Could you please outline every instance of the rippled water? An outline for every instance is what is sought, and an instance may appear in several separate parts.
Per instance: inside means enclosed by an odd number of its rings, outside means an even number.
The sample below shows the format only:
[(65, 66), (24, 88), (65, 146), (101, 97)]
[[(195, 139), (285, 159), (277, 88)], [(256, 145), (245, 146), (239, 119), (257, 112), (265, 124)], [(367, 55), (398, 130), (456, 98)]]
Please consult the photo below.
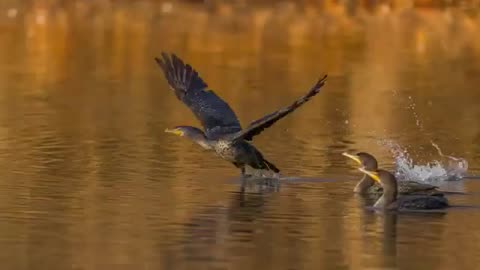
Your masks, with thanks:
[[(446, 214), (421, 214), (383, 215), (366, 210), (364, 201), (351, 193), (359, 175), (353, 164), (340, 154), (344, 151), (368, 151), (379, 158), (382, 167), (393, 169), (395, 161), (389, 150), (378, 143), (387, 138), (406, 148), (416, 163), (425, 164), (440, 157), (430, 141), (439, 145), (445, 154), (465, 158), (469, 165), (468, 175), (480, 175), (480, 106), (480, 46), (480, 21), (459, 12), (426, 12), (406, 11), (389, 15), (373, 14), (350, 18), (330, 14), (308, 15), (287, 9), (261, 10), (233, 17), (211, 15), (195, 6), (170, 11), (144, 2), (137, 5), (118, 4), (108, 13), (80, 5), (55, 9), (46, 14), (44, 10), (21, 10), (15, 18), (1, 18), (0, 51), (0, 207), (0, 257), (3, 269), (382, 269), (475, 269), (480, 263), (480, 181), (473, 179), (443, 183), (446, 189), (466, 191), (467, 195), (449, 197), (453, 205), (470, 207), (451, 208)], [(173, 51), (193, 65), (214, 90), (231, 104), (244, 125), (290, 102), (302, 94), (325, 72), (330, 76), (324, 90), (309, 103), (256, 138), (255, 143), (288, 179), (277, 189), (240, 188), (237, 169), (186, 140), (163, 133), (165, 128), (181, 124), (198, 125), (190, 112), (174, 97), (153, 60), (162, 50)]]

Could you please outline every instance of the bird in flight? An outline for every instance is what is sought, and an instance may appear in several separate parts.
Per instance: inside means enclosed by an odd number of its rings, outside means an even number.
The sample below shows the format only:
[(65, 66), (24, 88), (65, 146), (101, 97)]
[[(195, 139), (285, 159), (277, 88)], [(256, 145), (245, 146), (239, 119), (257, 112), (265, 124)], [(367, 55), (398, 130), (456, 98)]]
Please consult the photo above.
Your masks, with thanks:
[(254, 136), (258, 135), (273, 124), (298, 108), (318, 93), (326, 81), (327, 75), (323, 76), (306, 94), (289, 105), (250, 123), (246, 128), (242, 128), (236, 115), (229, 105), (211, 90), (195, 70), (174, 54), (162, 53), (161, 58), (154, 58), (160, 67), (171, 89), (179, 100), (183, 102), (193, 113), (203, 126), (203, 130), (190, 126), (177, 126), (171, 129), (166, 129), (165, 132), (185, 137), (195, 142), (205, 149), (212, 150), (219, 156), (241, 170), (241, 176), (246, 176), (245, 170), (247, 165), (255, 169), (271, 171), (277, 173), (281, 172), (274, 164), (265, 159), (263, 155), (251, 142)]

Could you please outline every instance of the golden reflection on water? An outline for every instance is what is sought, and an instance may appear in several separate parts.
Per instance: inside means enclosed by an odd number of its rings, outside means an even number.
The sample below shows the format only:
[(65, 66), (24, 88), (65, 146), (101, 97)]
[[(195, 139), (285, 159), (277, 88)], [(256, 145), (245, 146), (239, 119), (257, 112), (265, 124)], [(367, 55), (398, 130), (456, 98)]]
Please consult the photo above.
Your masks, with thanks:
[[(32, 269), (39, 265), (52, 269), (76, 268), (85, 269), (116, 265), (126, 269), (153, 268), (173, 269), (242, 268), (296, 269), (390, 267), (451, 269), (462, 263), (465, 269), (478, 265), (479, 241), (474, 241), (480, 220), (478, 213), (455, 212), (440, 216), (398, 217), (367, 214), (350, 192), (354, 182), (308, 183), (288, 185), (276, 194), (241, 194), (238, 185), (225, 180), (238, 173), (231, 166), (188, 142), (162, 133), (165, 127), (181, 124), (198, 125), (189, 111), (170, 93), (153, 59), (163, 50), (176, 52), (195, 67), (214, 90), (231, 103), (244, 124), (286, 104), (304, 92), (325, 72), (331, 76), (324, 91), (310, 103), (260, 136), (255, 144), (288, 175), (315, 176), (325, 175), (344, 180), (346, 174), (358, 176), (338, 154), (345, 150), (368, 150), (377, 154), (389, 166), (392, 158), (376, 143), (379, 138), (390, 138), (416, 149), (434, 139), (446, 153), (454, 153), (470, 161), (472, 173), (478, 172), (479, 98), (480, 18), (459, 9), (410, 9), (406, 3), (393, 9), (383, 6), (372, 11), (360, 7), (352, 17), (344, 6), (327, 1), (323, 9), (307, 4), (300, 10), (289, 4), (240, 9), (222, 3), (211, 11), (200, 5), (160, 1), (117, 2), (55, 1), (33, 1), (31, 6), (12, 0), (9, 7), (0, 6), (0, 14), (13, 14), (9, 9), (18, 8), (18, 15), (1, 18), (0, 51), (0, 103), (4, 109), (0, 121), (2, 183), (0, 195), (6, 220), (0, 229), (3, 262), (12, 269)], [(465, 183), (467, 190), (479, 192), (480, 188), (476, 183)], [(470, 204), (480, 203), (478, 197), (461, 201)], [(469, 221), (460, 229), (457, 222), (467, 217)], [(421, 121), (418, 127), (413, 113), (417, 113)], [(447, 255), (455, 252), (457, 260)]]

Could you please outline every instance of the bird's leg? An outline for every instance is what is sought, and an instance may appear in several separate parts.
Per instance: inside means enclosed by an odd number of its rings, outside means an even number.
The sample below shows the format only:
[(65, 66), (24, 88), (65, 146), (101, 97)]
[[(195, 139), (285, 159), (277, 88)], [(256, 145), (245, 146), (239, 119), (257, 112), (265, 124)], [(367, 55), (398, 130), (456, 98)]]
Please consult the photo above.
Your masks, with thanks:
[(244, 178), (245, 178), (245, 166), (240, 164), (236, 162), (232, 162), (232, 164), (236, 167), (241, 169), (241, 177)]
[(236, 167), (241, 169), (241, 177), (243, 178), (247, 178), (251, 175), (246, 174), (246, 166), (243, 164), (241, 164), (236, 162), (232, 162), (232, 164)]
[(241, 169), (241, 176), (244, 178), (246, 178), (246, 171), (245, 166), (242, 166)]
[(241, 174), (242, 178), (247, 178), (251, 177), (251, 175), (246, 173), (246, 169), (245, 165), (243, 166), (241, 166)]

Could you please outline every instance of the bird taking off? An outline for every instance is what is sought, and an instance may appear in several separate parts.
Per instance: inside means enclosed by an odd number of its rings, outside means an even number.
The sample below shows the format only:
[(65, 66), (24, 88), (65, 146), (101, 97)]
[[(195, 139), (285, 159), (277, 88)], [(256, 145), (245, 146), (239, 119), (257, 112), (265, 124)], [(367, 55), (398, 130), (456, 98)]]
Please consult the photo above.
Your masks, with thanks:
[(179, 100), (183, 102), (193, 113), (203, 127), (203, 131), (199, 128), (188, 126), (177, 126), (172, 129), (168, 129), (164, 131), (188, 138), (206, 149), (215, 151), (217, 155), (241, 169), (241, 174), (245, 177), (245, 169), (247, 165), (255, 169), (272, 171), (276, 173), (280, 171), (274, 164), (266, 160), (262, 154), (251, 142), (254, 136), (258, 135), (273, 124), (298, 108), (318, 93), (325, 83), (327, 75), (323, 76), (306, 94), (289, 105), (250, 123), (246, 128), (242, 128), (236, 115), (229, 105), (212, 91), (194, 69), (174, 54), (162, 53), (161, 58), (155, 58), (156, 62), (160, 66), (171, 89)]

